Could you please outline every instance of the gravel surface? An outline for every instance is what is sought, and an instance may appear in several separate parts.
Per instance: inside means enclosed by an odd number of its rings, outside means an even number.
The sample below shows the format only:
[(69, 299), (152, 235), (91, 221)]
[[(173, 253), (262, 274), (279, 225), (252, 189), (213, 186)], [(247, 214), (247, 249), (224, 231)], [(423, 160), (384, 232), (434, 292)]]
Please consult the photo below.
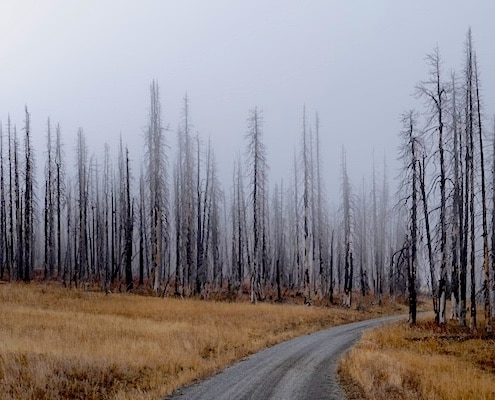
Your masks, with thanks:
[(259, 352), (229, 367), (222, 372), (208, 379), (183, 388), (174, 393), (169, 399), (179, 400), (200, 399), (204, 400), (261, 399), (343, 399), (344, 395), (339, 386), (336, 374), (336, 367), (339, 357), (352, 346), (365, 330), (402, 317), (393, 316), (342, 325), (288, 341)]

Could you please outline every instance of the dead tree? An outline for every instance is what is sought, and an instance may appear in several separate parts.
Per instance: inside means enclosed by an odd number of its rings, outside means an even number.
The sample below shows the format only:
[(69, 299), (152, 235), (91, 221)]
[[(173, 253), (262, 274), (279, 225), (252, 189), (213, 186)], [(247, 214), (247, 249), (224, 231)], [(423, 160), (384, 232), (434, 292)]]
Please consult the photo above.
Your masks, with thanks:
[(453, 73), (452, 78), (452, 92), (451, 127), (453, 140), (453, 144), (451, 162), (453, 166), (453, 174), (452, 209), (451, 252), (451, 318), (459, 320), (459, 277), (460, 255), (460, 250), (464, 239), (463, 234), (463, 176), (460, 172), (462, 169), (461, 160), (462, 138), (459, 131), (459, 125), (460, 119), (457, 108), (457, 92), (455, 75)]
[(249, 110), (248, 123), (248, 129), (245, 137), (248, 141), (247, 150), (247, 161), (249, 173), (251, 180), (251, 191), (250, 195), (251, 199), (252, 223), (252, 237), (253, 243), (250, 274), (251, 300), (253, 302), (264, 299), (263, 290), (263, 273), (262, 268), (264, 263), (263, 240), (263, 234), (265, 230), (265, 222), (263, 212), (266, 196), (265, 190), (266, 172), (267, 168), (265, 147), (262, 141), (262, 119), (260, 111), (256, 108)]
[(439, 245), (440, 253), (440, 276), (436, 289), (433, 285), (433, 281), (437, 278), (432, 274), (432, 289), (439, 290), (433, 296), (438, 298), (439, 306), (435, 311), (436, 314), (435, 319), (439, 324), (446, 324), (446, 302), (447, 280), (447, 230), (446, 207), (447, 202), (446, 191), (447, 175), (445, 157), (445, 142), (444, 117), (445, 99), (447, 92), (441, 79), (441, 57), (437, 46), (432, 53), (427, 55), (427, 61), (430, 68), (430, 79), (419, 84), (417, 90), (420, 97), (426, 98), (428, 110), (428, 123), (427, 130), (432, 126), (433, 130), (438, 134), (438, 163), (440, 170), (438, 178), (440, 191), (440, 200), (438, 226), (438, 230), (440, 233), (440, 241)]
[[(475, 248), (476, 239), (475, 230), (475, 199), (474, 142), (474, 114), (475, 110), (473, 89), (474, 81), (472, 38), (471, 31), (469, 28), (465, 48), (466, 53), (465, 80), (465, 133), (466, 137), (465, 141), (466, 145), (465, 178), (465, 222), (464, 226), (466, 240), (469, 237), (469, 246), (467, 240), (465, 244), (467, 253), (467, 249), (469, 248), (469, 261), (471, 286), (470, 295), (470, 327), (472, 331), (476, 330), (476, 300), (475, 263), (476, 259)], [(466, 325), (466, 283), (465, 266), (461, 261), (461, 314), (460, 323)]]
[(160, 98), (158, 85), (154, 80), (150, 87), (150, 93), (151, 101), (149, 113), (149, 122), (147, 132), (145, 136), (146, 140), (146, 152), (147, 170), (149, 205), (148, 211), (149, 215), (151, 259), (152, 288), (156, 294), (166, 275), (165, 266), (169, 261), (169, 245), (168, 228), (169, 224), (167, 178), (168, 170), (167, 171), (166, 145), (162, 123)]
[(87, 230), (88, 226), (88, 191), (87, 150), (84, 133), (80, 127), (77, 134), (77, 189), (78, 199), (77, 242), (77, 260), (74, 269), (73, 283), (77, 286), (82, 279), (89, 280), (88, 243), (88, 234)]
[(492, 333), (491, 314), (489, 287), (490, 278), (489, 257), (488, 232), (487, 213), (486, 187), (485, 170), (484, 149), (483, 142), (481, 101), (480, 94), (480, 85), (476, 53), (474, 53), (473, 68), (476, 103), (476, 116), (478, 132), (479, 157), (481, 176), (481, 195), (482, 217), (483, 258), (483, 288), (485, 325), (485, 329), (488, 333)]
[(50, 119), (47, 120), (47, 146), (46, 153), (45, 176), (45, 193), (44, 218), (45, 250), (44, 248), (45, 279), (49, 281), (53, 278), (55, 265), (55, 242), (54, 237), (55, 231), (54, 200), (55, 190), (54, 186), (55, 182), (54, 177), (54, 163), (52, 137)]
[(342, 303), (344, 307), (351, 307), (352, 300), (353, 280), (354, 258), (353, 229), (353, 218), (351, 204), (351, 192), (350, 181), (348, 177), (347, 171), (345, 150), (342, 148), (342, 191), (343, 223), (345, 258), (344, 281), (344, 295)]
[(125, 150), (126, 155), (125, 162), (125, 203), (124, 207), (125, 213), (125, 225), (124, 264), (126, 287), (126, 291), (131, 291), (133, 288), (132, 257), (133, 239), (134, 216), (133, 213), (133, 203), (131, 203), (130, 172), (128, 147)]
[(405, 164), (404, 171), (404, 178), (402, 181), (406, 188), (405, 204), (409, 206), (410, 215), (409, 220), (408, 250), (409, 248), (408, 261), (408, 281), (409, 303), (409, 323), (413, 325), (416, 324), (417, 305), (417, 291), (416, 287), (417, 269), (417, 254), (418, 232), (418, 187), (419, 169), (418, 146), (418, 139), (415, 132), (416, 131), (415, 124), (416, 115), (412, 110), (402, 115), (403, 129), (402, 134), (404, 143), (403, 148), (402, 158)]
[(310, 211), (310, 206), (312, 201), (310, 185), (311, 183), (311, 174), (310, 146), (306, 124), (306, 110), (304, 106), (303, 111), (302, 144), (303, 179), (303, 228), (304, 250), (303, 258), (304, 282), (304, 288), (305, 304), (312, 304), (311, 286), (311, 282), (313, 279), (313, 273), (311, 251)]
[(24, 177), (24, 225), (23, 229), (24, 241), (24, 246), (21, 251), (24, 253), (23, 258), (23, 279), (25, 283), (30, 281), (34, 265), (35, 238), (34, 231), (35, 202), (34, 195), (34, 163), (34, 159), (33, 150), (31, 144), (30, 115), (26, 106), (25, 109), (25, 154)]

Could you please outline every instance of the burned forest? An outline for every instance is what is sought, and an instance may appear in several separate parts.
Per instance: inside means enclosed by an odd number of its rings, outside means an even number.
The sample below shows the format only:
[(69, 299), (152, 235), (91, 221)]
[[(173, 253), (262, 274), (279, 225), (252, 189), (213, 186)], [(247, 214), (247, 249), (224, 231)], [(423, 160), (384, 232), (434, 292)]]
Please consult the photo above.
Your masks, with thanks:
[[(48, 116), (44, 132), (32, 132), (31, 111), (26, 105), (23, 121), (12, 121), (7, 112), (0, 126), (0, 278), (4, 281), (31, 281), (56, 282), (66, 287), (86, 287), (110, 293), (115, 291), (207, 299), (245, 299), (252, 302), (298, 300), (305, 304), (338, 304), (350, 308), (358, 298), (371, 297), (380, 305), (384, 297), (403, 298), (410, 304), (410, 324), (416, 323), (416, 306), (419, 296), (427, 296), (432, 303), (436, 323), (443, 325), (449, 317), (466, 326), (468, 311), (471, 330), (478, 329), (476, 304), (484, 305), (483, 328), (491, 332), (495, 301), (495, 125), (484, 106), (481, 75), (483, 58), (478, 56), (470, 29), (462, 49), (463, 64), (453, 73), (445, 65), (438, 46), (425, 56), (425, 74), (411, 85), (417, 107), (401, 115), (402, 131), (394, 133), (400, 141), (399, 170), (389, 169), (389, 161), (398, 155), (370, 151), (371, 164), (363, 167), (362, 177), (353, 180), (347, 165), (353, 155), (342, 146), (340, 170), (328, 171), (321, 136), (341, 135), (326, 124), (327, 116), (300, 106), (299, 143), (292, 156), (294, 165), (285, 177), (270, 178), (270, 155), (277, 151), (266, 147), (265, 136), (272, 135), (265, 123), (264, 110), (256, 106), (246, 111), (245, 130), (235, 133), (239, 138), (239, 151), (231, 168), (230, 182), (223, 181), (216, 153), (223, 151), (194, 128), (194, 96), (183, 96), (178, 126), (172, 129), (162, 106), (162, 94), (157, 80), (150, 83), (148, 104), (144, 106), (141, 148), (128, 146), (122, 138), (116, 150), (105, 144), (101, 152), (88, 148), (84, 128), (65, 133), (63, 126)], [(33, 148), (32, 134), (46, 137), (44, 149)], [(324, 178), (329, 174), (339, 177), (340, 185), (330, 188)]]

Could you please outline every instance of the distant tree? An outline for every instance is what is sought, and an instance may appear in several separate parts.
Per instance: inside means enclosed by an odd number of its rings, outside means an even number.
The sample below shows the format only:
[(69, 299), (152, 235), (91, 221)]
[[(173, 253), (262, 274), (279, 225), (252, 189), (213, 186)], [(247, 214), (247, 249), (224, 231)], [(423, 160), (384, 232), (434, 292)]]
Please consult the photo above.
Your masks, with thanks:
[[(16, 172), (16, 163), (14, 163), (14, 149), (16, 149), (14, 138), (15, 127), (13, 131), (10, 117), (10, 115), (7, 120), (7, 131), (8, 153), (8, 168), (9, 172), (8, 185), (9, 190), (8, 191), (8, 231), (7, 256), (6, 254), (7, 262), (7, 268), (10, 280), (17, 279), (16, 268), (16, 256), (15, 247), (16, 225), (15, 216), (17, 216), (17, 205), (14, 199), (14, 195), (16, 191), (13, 185)], [(14, 215), (14, 209), (16, 212)]]
[(89, 280), (88, 240), (88, 234), (87, 230), (88, 226), (88, 166), (87, 149), (84, 131), (80, 127), (77, 134), (77, 193), (78, 197), (77, 244), (77, 260), (74, 268), (73, 283), (77, 286), (82, 279)]
[(274, 249), (274, 259), (273, 263), (275, 266), (274, 276), (275, 274), (275, 282), (277, 290), (277, 300), (282, 302), (282, 287), (285, 284), (284, 273), (286, 261), (286, 238), (285, 231), (286, 225), (283, 210), (283, 182), (281, 182), (280, 187), (276, 184), (275, 187), (273, 197), (273, 211), (274, 221), (273, 225), (274, 233), (273, 231)]
[(368, 262), (367, 255), (367, 217), (366, 190), (364, 181), (363, 177), (362, 187), (361, 191), (360, 208), (358, 212), (359, 219), (358, 224), (359, 233), (358, 237), (359, 245), (359, 281), (361, 296), (366, 296), (368, 290), (367, 277), (367, 266)]
[(4, 160), (3, 131), (2, 124), (0, 120), (0, 279), (4, 278), (5, 267), (7, 263), (8, 236), (7, 225), (7, 216), (5, 191)]
[(206, 178), (205, 189), (202, 184), (201, 171), (201, 142), (199, 136), (196, 137), (196, 149), (197, 153), (196, 162), (196, 223), (196, 292), (200, 293), (206, 281), (205, 249), (206, 245), (205, 241), (206, 237), (205, 228), (206, 222), (205, 220), (206, 216), (205, 212), (206, 202), (206, 191), (209, 185), (208, 176)]
[(45, 190), (44, 213), (44, 234), (45, 238), (44, 242), (45, 246), (44, 253), (45, 277), (46, 280), (50, 280), (54, 277), (55, 261), (55, 215), (54, 199), (55, 193), (55, 181), (54, 177), (55, 169), (55, 163), (53, 151), (54, 147), (52, 141), (52, 135), (50, 119), (48, 117), (47, 126), (47, 145), (46, 152), (45, 175)]
[(317, 259), (321, 284), (321, 291), (327, 294), (329, 286), (328, 265), (328, 260), (329, 224), (327, 215), (325, 211), (325, 193), (322, 175), (321, 145), (320, 132), (320, 123), (319, 114), (316, 112), (315, 119), (315, 177), (314, 181), (316, 186), (316, 213), (315, 217), (316, 223), (315, 231), (317, 246)]
[(124, 207), (125, 213), (125, 233), (124, 256), (124, 263), (126, 287), (126, 291), (133, 290), (132, 256), (133, 244), (133, 237), (134, 217), (133, 204), (131, 201), (130, 168), (129, 163), (129, 153), (126, 146), (125, 153), (125, 203)]
[(249, 110), (248, 125), (248, 129), (245, 137), (248, 141), (247, 154), (247, 160), (250, 178), (251, 178), (251, 199), (252, 221), (253, 230), (252, 233), (253, 245), (251, 261), (252, 263), (250, 274), (251, 288), (251, 302), (264, 299), (263, 291), (263, 266), (264, 262), (263, 235), (265, 231), (264, 206), (266, 199), (266, 177), (267, 169), (266, 152), (265, 147), (262, 141), (262, 119), (260, 111), (256, 108)]
[(30, 117), (27, 107), (25, 107), (25, 139), (24, 143), (25, 147), (24, 184), (24, 230), (24, 245), (22, 251), (24, 252), (23, 259), (23, 279), (26, 283), (30, 281), (32, 272), (34, 267), (35, 237), (34, 230), (35, 204), (34, 191), (35, 185), (34, 178), (35, 174), (34, 167), (35, 163), (33, 150), (31, 144)]
[(372, 227), (373, 247), (374, 283), (374, 290), (380, 305), (382, 304), (383, 295), (384, 273), (384, 252), (382, 236), (383, 234), (380, 229), (379, 202), (379, 196), (377, 186), (374, 156), (373, 158), (372, 181), (372, 189), (371, 193), (372, 199)]
[(169, 222), (167, 181), (168, 167), (166, 155), (166, 146), (164, 134), (164, 129), (162, 125), (161, 106), (158, 83), (154, 80), (150, 87), (150, 91), (151, 103), (149, 113), (149, 123), (146, 135), (146, 150), (147, 172), (149, 199), (149, 215), (151, 250), (151, 264), (152, 284), (153, 289), (156, 294), (166, 274), (165, 267), (169, 260), (169, 238), (168, 233)]
[(311, 254), (312, 250), (311, 243), (311, 213), (310, 215), (312, 200), (311, 181), (312, 183), (311, 171), (312, 167), (311, 162), (311, 148), (309, 135), (307, 131), (306, 114), (305, 105), (303, 109), (302, 144), (303, 180), (303, 228), (304, 250), (303, 260), (304, 278), (304, 288), (305, 304), (312, 304), (311, 283), (313, 277), (312, 258)]
[(293, 251), (292, 262), (295, 267), (294, 279), (294, 284), (297, 293), (300, 293), (302, 284), (304, 284), (304, 270), (301, 264), (301, 228), (300, 211), (299, 184), (300, 176), (298, 172), (299, 169), (296, 155), (294, 155), (293, 169), (294, 171), (294, 177), (293, 188), (294, 186), (292, 209), (292, 221), (291, 226), (294, 226), (293, 235), (294, 250)]
[(245, 267), (251, 265), (247, 228), (246, 202), (244, 189), (242, 163), (239, 158), (234, 164), (233, 183), (232, 221), (233, 222), (232, 243), (232, 257), (233, 267), (239, 291), (242, 290), (242, 286), (245, 276)]
[(146, 212), (145, 191), (145, 187), (144, 178), (141, 172), (139, 183), (139, 230), (138, 234), (139, 240), (139, 249), (138, 254), (139, 258), (138, 277), (138, 285), (140, 286), (144, 285), (145, 265), (146, 254), (145, 250), (146, 236)]
[(344, 295), (342, 303), (344, 307), (351, 307), (352, 301), (352, 296), (354, 273), (354, 254), (353, 231), (354, 227), (351, 200), (351, 190), (350, 181), (347, 172), (345, 149), (342, 149), (342, 192), (343, 222), (344, 245), (345, 251), (344, 287)]
[(195, 166), (193, 141), (191, 135), (192, 126), (191, 122), (189, 101), (186, 93), (186, 95), (183, 101), (182, 120), (178, 130), (178, 151), (176, 173), (176, 200), (175, 204), (176, 208), (176, 286), (180, 277), (180, 271), (182, 271), (184, 281), (184, 285), (190, 293), (193, 293), (195, 288), (195, 278), (197, 271), (195, 248), (197, 243), (196, 240), (196, 224), (197, 220), (195, 216), (196, 208), (196, 203), (195, 199), (196, 193), (195, 180)]
[(102, 187), (103, 195), (102, 204), (103, 212), (102, 210), (103, 226), (103, 236), (102, 240), (103, 244), (103, 266), (104, 264), (103, 273), (104, 274), (103, 281), (103, 288), (106, 294), (110, 291), (110, 287), (112, 276), (112, 267), (111, 250), (112, 246), (110, 233), (112, 229), (112, 220), (113, 220), (111, 208), (111, 176), (110, 153), (109, 146), (106, 142), (104, 146), (103, 167)]
[(62, 211), (65, 203), (64, 192), (65, 167), (63, 155), (60, 124), (57, 124), (56, 133), (55, 153), (54, 157), (55, 169), (55, 208), (57, 224), (56, 229), (57, 236), (56, 240), (57, 258), (56, 264), (59, 277), (62, 266)]
[(207, 168), (208, 182), (210, 182), (206, 196), (208, 203), (206, 211), (206, 224), (208, 244), (208, 248), (210, 251), (210, 262), (211, 268), (210, 275), (213, 288), (219, 290), (221, 287), (223, 279), (223, 261), (221, 257), (221, 235), (220, 205), (221, 195), (214, 152), (209, 142), (207, 152)]

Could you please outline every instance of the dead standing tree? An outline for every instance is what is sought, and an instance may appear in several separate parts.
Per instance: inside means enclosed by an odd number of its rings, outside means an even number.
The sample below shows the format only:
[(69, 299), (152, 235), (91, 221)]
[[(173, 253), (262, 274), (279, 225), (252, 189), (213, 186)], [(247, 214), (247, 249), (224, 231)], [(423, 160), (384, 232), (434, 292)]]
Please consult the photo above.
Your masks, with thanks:
[(23, 279), (26, 283), (30, 281), (34, 265), (35, 243), (34, 227), (35, 221), (35, 217), (34, 178), (35, 174), (34, 167), (35, 164), (33, 150), (31, 144), (30, 115), (26, 106), (25, 108), (25, 154), (24, 177), (24, 182), (25, 186), (24, 191), (24, 246), (22, 250), (24, 253), (23, 258), (24, 262), (23, 266)]
[(347, 171), (345, 150), (342, 148), (342, 195), (343, 216), (344, 238), (345, 257), (344, 278), (344, 295), (342, 303), (344, 307), (351, 307), (352, 299), (354, 260), (353, 225), (353, 219), (351, 201), (351, 190), (350, 181), (348, 177)]
[(481, 175), (481, 195), (482, 217), (483, 258), (483, 288), (485, 325), (485, 329), (488, 333), (492, 333), (491, 314), (489, 287), (490, 278), (489, 259), (488, 230), (487, 215), (486, 185), (484, 152), (482, 118), (480, 91), (480, 83), (476, 53), (474, 53), (473, 67), (476, 104), (476, 116), (478, 132), (479, 159)]
[(149, 123), (147, 132), (145, 136), (146, 140), (146, 153), (149, 205), (148, 214), (149, 212), (151, 260), (151, 285), (156, 294), (165, 277), (165, 265), (169, 260), (169, 246), (168, 229), (169, 217), (168, 213), (167, 182), (167, 160), (165, 152), (166, 146), (164, 134), (164, 130), (162, 126), (161, 107), (158, 83), (153, 81), (150, 87), (150, 93), (151, 101), (149, 113)]
[(264, 255), (263, 248), (263, 240), (262, 236), (265, 231), (265, 223), (263, 210), (266, 199), (266, 172), (267, 168), (265, 147), (261, 140), (262, 136), (262, 120), (261, 113), (256, 106), (255, 108), (249, 111), (248, 121), (248, 129), (245, 136), (248, 142), (247, 153), (247, 161), (249, 173), (251, 180), (251, 192), (252, 222), (252, 236), (253, 244), (251, 260), (252, 264), (250, 273), (251, 301), (263, 300), (263, 283), (262, 279), (263, 275), (262, 267), (266, 260), (263, 260)]
[[(419, 145), (415, 127), (416, 121), (416, 115), (412, 110), (402, 115), (403, 130), (401, 134), (403, 138), (403, 148), (401, 157), (404, 162), (404, 176), (402, 182), (406, 192), (405, 203), (410, 209), (408, 244), (408, 266), (407, 270), (408, 274), (409, 310), (409, 323), (413, 325), (416, 323), (417, 299), (416, 281), (417, 275), (417, 254), (418, 232), (418, 184), (420, 172), (419, 171), (420, 167), (419, 163), (418, 150)], [(410, 182), (410, 186), (406, 185)]]
[(441, 60), (438, 46), (432, 53), (427, 55), (427, 62), (430, 67), (430, 78), (426, 81), (422, 82), (417, 86), (417, 90), (419, 97), (426, 98), (427, 112), (427, 125), (426, 130), (432, 129), (438, 134), (438, 164), (440, 169), (438, 177), (440, 192), (440, 202), (438, 224), (438, 230), (440, 233), (440, 275), (437, 287), (434, 283), (436, 278), (432, 272), (432, 285), (433, 297), (438, 299), (438, 307), (435, 307), (435, 320), (440, 324), (446, 324), (447, 268), (447, 229), (446, 206), (447, 202), (446, 191), (447, 175), (445, 157), (445, 140), (444, 117), (447, 91), (441, 79)]

